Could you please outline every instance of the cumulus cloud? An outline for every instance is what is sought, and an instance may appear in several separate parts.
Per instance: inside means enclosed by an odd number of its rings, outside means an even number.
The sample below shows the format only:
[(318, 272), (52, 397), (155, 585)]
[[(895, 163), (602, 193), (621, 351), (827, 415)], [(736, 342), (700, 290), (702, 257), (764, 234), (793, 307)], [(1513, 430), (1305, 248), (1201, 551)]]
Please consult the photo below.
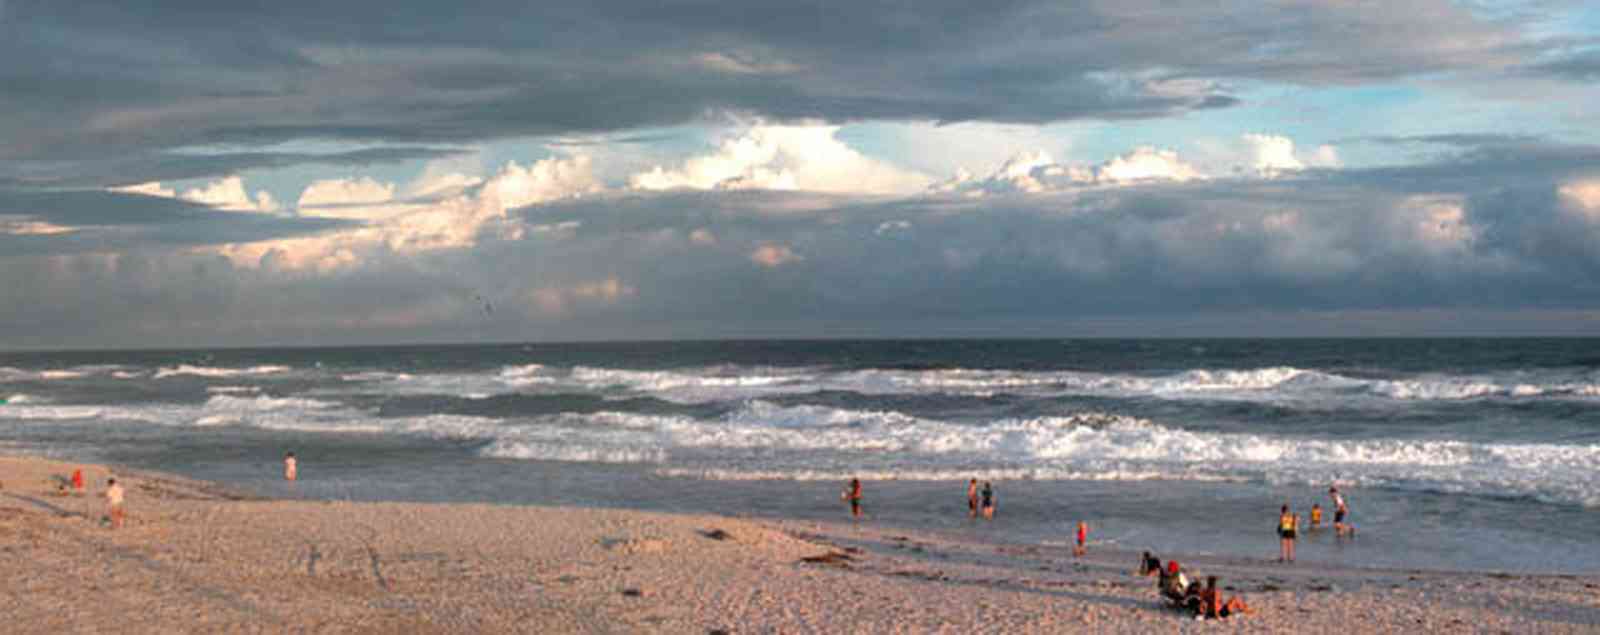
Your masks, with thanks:
[(180, 199), (227, 211), (270, 213), (280, 211), (280, 206), (269, 193), (263, 190), (257, 191), (253, 199), (247, 192), (242, 177), (230, 176), (202, 186), (185, 190), (181, 194), (172, 189), (163, 187), (160, 182), (153, 182), (110, 188), (111, 191), (160, 197)]
[(777, 268), (787, 264), (803, 260), (803, 258), (794, 252), (790, 246), (782, 244), (766, 243), (758, 246), (749, 256), (751, 261), (762, 267), (769, 268)]
[(1569, 203), (1569, 209), (1586, 220), (1600, 224), (1600, 178), (1580, 180), (1567, 183), (1560, 187), (1559, 192)]
[(1294, 141), (1286, 136), (1255, 133), (1244, 134), (1242, 139), (1248, 148), (1249, 169), (1259, 176), (1270, 178), (1289, 172), (1304, 170), (1310, 167), (1325, 168), (1339, 167), (1341, 163), (1337, 149), (1331, 145), (1323, 144), (1308, 153), (1297, 152)]
[(949, 180), (935, 184), (930, 189), (934, 192), (976, 196), (1004, 193), (1044, 193), (1091, 186), (1109, 186), (1159, 182), (1179, 182), (1206, 178), (1196, 167), (1181, 160), (1175, 151), (1146, 147), (1140, 147), (1096, 165), (1065, 165), (1057, 163), (1044, 151), (1020, 154), (1006, 162), (988, 176), (978, 176), (962, 171)]
[(360, 226), (313, 236), (225, 245), (218, 250), (240, 267), (270, 266), (281, 270), (308, 269), (326, 272), (356, 266), (372, 255), (408, 253), (472, 247), (485, 233), (512, 239), (552, 234), (550, 228), (527, 227), (508, 219), (507, 211), (536, 203), (603, 191), (603, 187), (592, 173), (589, 158), (582, 156), (544, 159), (525, 165), (510, 161), (488, 180), (455, 173), (430, 174), (404, 189), (420, 195), (410, 198), (397, 197), (398, 185), (368, 179), (322, 180), (310, 184), (299, 197), (301, 215), (364, 221)]
[(643, 190), (690, 189), (739, 189), (804, 190), (869, 194), (911, 193), (926, 186), (930, 178), (863, 155), (836, 138), (839, 126), (755, 126), (740, 136), (726, 140), (711, 154), (690, 158), (677, 168), (654, 167), (629, 179), (630, 187)]
[[(1281, 180), (1245, 178), (1172, 180), (981, 198), (929, 195), (893, 198), (787, 191), (590, 191), (572, 165), (502, 169), (470, 193), (436, 202), (439, 222), (471, 226), (491, 181), (540, 174), (569, 186), (497, 188), (503, 200), (541, 199), (521, 207), (501, 209), (460, 240), (406, 235), (419, 225), (369, 221), (360, 227), (330, 226), (313, 238), (338, 237), (299, 254), (296, 240), (278, 240), (254, 263), (183, 244), (149, 247), (31, 257), (18, 250), (62, 235), (0, 235), (0, 319), (26, 326), (27, 342), (162, 343), (164, 334), (183, 333), (188, 343), (297, 341), (310, 332), (327, 341), (463, 338), (711, 337), (740, 332), (816, 336), (819, 320), (851, 325), (862, 334), (972, 332), (1000, 323), (1041, 325), (1040, 334), (1085, 316), (1171, 326), (1195, 315), (1234, 315), (1231, 333), (1254, 332), (1256, 314), (1321, 315), (1316, 333), (1342, 333), (1338, 316), (1365, 311), (1404, 334), (1458, 328), (1464, 311), (1502, 312), (1496, 332), (1575, 332), (1573, 324), (1538, 312), (1600, 312), (1591, 281), (1600, 278), (1600, 226), (1592, 218), (1600, 149), (1542, 147), (1455, 158), (1427, 166), (1307, 171), (1288, 188)], [(218, 212), (177, 200), (115, 193), (143, 204), (186, 204), (215, 218), (289, 221), (281, 216)], [(390, 189), (382, 182), (320, 188), (366, 204)], [(1309, 334), (1305, 319), (1295, 319), (1285, 333)], [(0, 208), (27, 208), (28, 198)], [(479, 295), (497, 308), (486, 315)]]

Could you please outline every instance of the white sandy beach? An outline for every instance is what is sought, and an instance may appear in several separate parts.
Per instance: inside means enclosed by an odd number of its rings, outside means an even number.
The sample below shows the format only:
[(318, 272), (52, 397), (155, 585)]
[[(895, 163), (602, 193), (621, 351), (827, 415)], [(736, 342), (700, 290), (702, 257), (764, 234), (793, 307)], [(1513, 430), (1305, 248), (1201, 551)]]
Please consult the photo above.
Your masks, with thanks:
[[(1414, 631), (1551, 633), (1600, 631), (1600, 576), (1518, 575), (1359, 569), (1163, 554), (1243, 595), (1256, 613), (1218, 622), (1201, 622), (1160, 607), (1152, 580), (1133, 575), (1137, 554), (1096, 548), (1079, 561), (1058, 545), (991, 545), (875, 527), (871, 521), (825, 523), (549, 507), (276, 501), (239, 496), (221, 487), (160, 474), (118, 470), (128, 490), (128, 525), (113, 531), (101, 522), (106, 469), (27, 457), (0, 457), (0, 564), (8, 590), (0, 599), (8, 633), (245, 631), (376, 632), (540, 632), (790, 633), (801, 632), (1387, 632)], [(60, 492), (58, 484), (80, 466), (91, 484), (83, 498)]]

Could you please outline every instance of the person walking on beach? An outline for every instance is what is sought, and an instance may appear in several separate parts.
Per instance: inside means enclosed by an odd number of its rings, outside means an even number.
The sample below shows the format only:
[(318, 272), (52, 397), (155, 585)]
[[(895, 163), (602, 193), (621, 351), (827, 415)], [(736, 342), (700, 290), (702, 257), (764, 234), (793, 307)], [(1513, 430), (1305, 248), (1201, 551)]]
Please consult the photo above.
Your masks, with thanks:
[(1346, 526), (1346, 518), (1348, 514), (1348, 510), (1346, 500), (1341, 494), (1336, 486), (1331, 486), (1329, 490), (1329, 494), (1333, 501), (1335, 507), (1334, 522), (1334, 526), (1336, 533), (1336, 537), (1343, 537), (1348, 531), (1353, 537), (1353, 527)]
[(293, 451), (286, 453), (284, 460), (284, 476), (287, 481), (297, 481), (297, 460)]
[(1081, 557), (1086, 555), (1086, 541), (1089, 530), (1085, 521), (1079, 521), (1077, 525), (1076, 538), (1076, 544), (1074, 548), (1074, 557)]
[(979, 504), (978, 483), (976, 478), (971, 478), (967, 490), (967, 496), (969, 507), (969, 518), (974, 518), (978, 515)]
[(108, 515), (110, 519), (112, 529), (117, 529), (122, 527), (124, 520), (124, 489), (114, 477), (107, 481), (108, 486), (104, 495), (107, 501)]
[(853, 478), (850, 482), (849, 487), (845, 494), (851, 506), (851, 513), (853, 518), (860, 518), (862, 514), (861, 508), (862, 496), (862, 486), (859, 478)]
[(82, 496), (85, 492), (85, 481), (82, 470), (83, 469), (79, 468), (74, 470), (71, 477), (71, 484), (74, 496)]
[(995, 509), (995, 501), (992, 486), (990, 482), (986, 481), (983, 486), (981, 493), (981, 503), (983, 516), (987, 520), (992, 520)]
[(1297, 538), (1298, 522), (1297, 516), (1291, 512), (1289, 507), (1286, 503), (1281, 508), (1280, 516), (1278, 522), (1278, 532), (1280, 536), (1280, 562), (1293, 562), (1295, 558), (1295, 547), (1294, 543)]

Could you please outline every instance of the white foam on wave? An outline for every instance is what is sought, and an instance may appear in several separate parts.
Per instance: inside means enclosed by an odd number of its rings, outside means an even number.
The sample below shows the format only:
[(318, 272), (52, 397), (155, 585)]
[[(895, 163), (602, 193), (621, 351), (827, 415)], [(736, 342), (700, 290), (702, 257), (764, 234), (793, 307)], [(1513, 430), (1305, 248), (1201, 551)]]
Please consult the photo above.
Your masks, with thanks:
[(85, 377), (89, 374), (83, 371), (71, 370), (45, 370), (38, 373), (38, 378), (46, 380), (73, 379)]
[(261, 391), (261, 388), (257, 386), (207, 386), (206, 391), (212, 394), (232, 394), (257, 393)]
[(293, 409), (298, 410), (321, 410), (338, 407), (337, 403), (304, 398), (260, 396), (252, 397), (237, 397), (226, 394), (220, 394), (209, 398), (203, 407), (209, 411), (223, 410), (230, 411), (267, 411)]
[(67, 368), (56, 368), (37, 370), (31, 370), (12, 367), (0, 367), (0, 379), (28, 381), (54, 381), (78, 379), (115, 372), (120, 372), (125, 366), (115, 365), (84, 365)]
[(782, 406), (754, 400), (745, 407), (716, 419), (614, 412), (559, 415), (514, 435), (499, 430), (485, 455), (518, 458), (602, 455), (661, 457), (662, 474), (717, 479), (835, 479), (845, 474), (871, 474), (874, 478), (939, 479), (975, 473), (1004, 474), (1006, 478), (1144, 480), (1155, 479), (1249, 480), (1314, 485), (1339, 480), (1407, 489), (1532, 498), (1564, 504), (1600, 505), (1600, 446), (1527, 443), (1480, 443), (1441, 439), (1339, 440), (1185, 430), (1116, 414), (1084, 413), (966, 423), (931, 420), (897, 412), (839, 409), (820, 406)]
[(343, 374), (340, 377), (342, 381), (355, 382), (403, 381), (412, 379), (412, 375), (405, 373), (401, 373), (381, 371), (363, 371), (363, 372)]
[(234, 368), (195, 366), (186, 364), (182, 364), (175, 367), (165, 367), (160, 369), (155, 373), (154, 378), (159, 379), (169, 377), (187, 375), (205, 377), (230, 377), (279, 374), (289, 372), (292, 368), (281, 365), (261, 365), (244, 368)]
[[(1050, 480), (1129, 481), (1174, 480), (1172, 472), (1157, 470), (1125, 470), (1113, 469), (1083, 470), (1042, 467), (1018, 468), (977, 467), (973, 468), (879, 469), (807, 469), (786, 471), (778, 470), (712, 468), (660, 468), (654, 471), (658, 475), (668, 477), (739, 481), (845, 481), (855, 477), (870, 481), (933, 481), (960, 482), (970, 478), (988, 481)], [(1183, 480), (1215, 482), (1234, 482), (1248, 480), (1242, 477), (1196, 471), (1184, 473)]]
[(624, 464), (660, 463), (666, 460), (667, 451), (657, 448), (626, 448), (584, 447), (541, 442), (500, 439), (495, 441), (480, 451), (480, 455), (487, 457), (530, 460)]
[(9, 404), (0, 409), (0, 419), (59, 421), (133, 421), (152, 423), (166, 423), (170, 412), (168, 408), (83, 405), (48, 405), (25, 400), (22, 404)]

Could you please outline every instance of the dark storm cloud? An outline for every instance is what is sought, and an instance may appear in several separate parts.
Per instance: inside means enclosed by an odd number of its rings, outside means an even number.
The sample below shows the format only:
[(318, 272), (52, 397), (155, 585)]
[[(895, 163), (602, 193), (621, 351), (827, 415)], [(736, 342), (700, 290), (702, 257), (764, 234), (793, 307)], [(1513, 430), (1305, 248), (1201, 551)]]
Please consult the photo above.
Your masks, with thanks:
[[(349, 226), (347, 222), (324, 219), (290, 217), (266, 214), (222, 211), (200, 204), (170, 198), (95, 190), (0, 190), (0, 222), (0, 247), (0, 254), (14, 256), (116, 251), (143, 248), (199, 246), (292, 237)], [(38, 234), (7, 232), (8, 222), (44, 223), (63, 231)]]
[[(637, 286), (636, 311), (666, 319), (711, 319), (737, 297), (741, 317), (766, 320), (805, 314), (816, 319), (889, 320), (931, 315), (979, 320), (992, 315), (1044, 319), (1086, 315), (1171, 315), (1192, 311), (1239, 311), (1600, 308), (1600, 227), (1560, 190), (1569, 180), (1600, 177), (1600, 147), (1541, 146), (1466, 155), (1441, 165), (1315, 173), (1279, 180), (1226, 180), (955, 201), (936, 197), (876, 203), (788, 193), (691, 193), (587, 199), (528, 208), (524, 216), (534, 224), (582, 223), (568, 242), (541, 247), (574, 271), (612, 271)], [(798, 257), (775, 268), (758, 267), (749, 256), (762, 245), (782, 245)], [(686, 239), (695, 229), (710, 233), (716, 241), (698, 245)]]
[(240, 152), (205, 154), (146, 153), (119, 157), (70, 161), (13, 161), (0, 164), (0, 184), (41, 188), (77, 188), (123, 186), (156, 181), (167, 181), (233, 175), (242, 171), (312, 164), (339, 166), (366, 166), (417, 160), (441, 159), (460, 155), (464, 151), (445, 148), (410, 147), (384, 147), (336, 153)]
[[(869, 335), (1006, 334), (1006, 324), (1040, 335), (1078, 332), (1058, 325), (1132, 323), (1137, 333), (1249, 335), (1261, 323), (1290, 334), (1475, 333), (1583, 332), (1571, 321), (1600, 306), (1600, 208), (1576, 183), (1600, 183), (1600, 147), (1520, 144), (1485, 153), (1464, 153), (1436, 166), (1305, 172), (1277, 179), (1237, 179), (1071, 190), (1054, 194), (884, 199), (773, 191), (621, 193), (569, 199), (512, 211), (516, 235), (486, 231), (472, 248), (393, 252), (382, 240), (357, 249), (358, 265), (324, 272), (237, 266), (215, 256), (155, 249), (32, 258), (11, 256), (0, 270), (1, 319), (9, 346), (49, 335), (84, 345), (86, 332), (100, 345), (155, 344), (178, 328), (195, 342), (335, 342), (417, 340)], [(130, 215), (162, 228), (158, 209)], [(486, 314), (478, 295), (496, 307)]]
[(308, 137), (424, 143), (469, 141), (520, 135), (605, 131), (684, 122), (723, 110), (779, 119), (1047, 122), (1066, 119), (1158, 117), (1237, 103), (1220, 82), (1255, 79), (1310, 84), (1373, 81), (1448, 70), (1493, 68), (1516, 61), (1528, 49), (1509, 20), (1489, 21), (1442, 0), (1388, 3), (1382, 12), (1330, 3), (1247, 4), (1185, 7), (1163, 2), (928, 2), (911, 5), (846, 2), (512, 2), (400, 5), (390, 2), (276, 2), (256, 8), (214, 2), (76, 3), (13, 0), (0, 20), (0, 138), (0, 159), (87, 158), (218, 142), (267, 143)]

